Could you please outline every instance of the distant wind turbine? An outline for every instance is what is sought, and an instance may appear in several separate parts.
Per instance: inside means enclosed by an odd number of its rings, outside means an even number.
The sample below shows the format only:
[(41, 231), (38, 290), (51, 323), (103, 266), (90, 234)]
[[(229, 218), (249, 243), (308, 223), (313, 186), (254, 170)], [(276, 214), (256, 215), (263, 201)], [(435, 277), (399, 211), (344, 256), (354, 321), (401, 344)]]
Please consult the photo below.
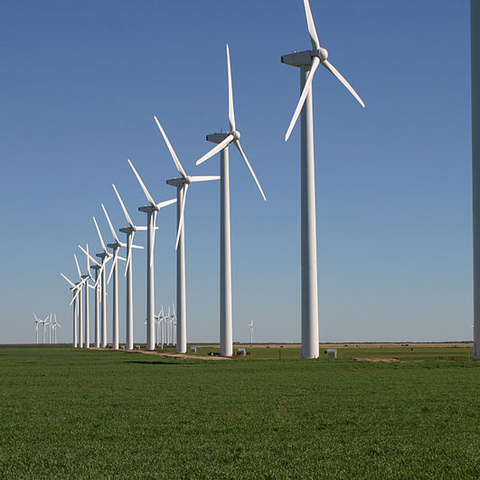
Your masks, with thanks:
[(148, 228), (147, 239), (147, 342), (146, 349), (150, 351), (155, 350), (155, 308), (154, 275), (154, 250), (155, 240), (156, 220), (157, 213), (163, 208), (177, 202), (177, 198), (158, 203), (156, 203), (146, 187), (143, 181), (130, 160), (128, 162), (132, 169), (150, 205), (141, 207), (137, 210), (147, 213), (147, 224)]
[(118, 191), (114, 184), (111, 184), (116, 194), (129, 226), (119, 230), (127, 235), (127, 257), (125, 275), (127, 277), (126, 288), (126, 350), (133, 350), (133, 275), (132, 248), (143, 249), (143, 247), (132, 244), (136, 231), (146, 231), (148, 227), (134, 225)]

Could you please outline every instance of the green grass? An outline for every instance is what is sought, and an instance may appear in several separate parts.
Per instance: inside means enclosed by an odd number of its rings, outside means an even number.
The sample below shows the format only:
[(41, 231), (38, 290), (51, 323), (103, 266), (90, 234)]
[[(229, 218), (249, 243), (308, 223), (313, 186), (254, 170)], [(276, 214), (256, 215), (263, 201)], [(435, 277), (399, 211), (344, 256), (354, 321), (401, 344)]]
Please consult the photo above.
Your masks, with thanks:
[[(68, 348), (0, 348), (0, 478), (300, 478), (480, 478), (480, 365), (469, 361), (470, 348), (385, 347), (381, 348), (339, 348), (338, 360), (300, 361), (298, 349), (284, 348), (278, 361), (279, 348), (253, 349), (251, 356), (228, 361), (172, 360), (146, 355), (117, 352), (74, 351)], [(397, 357), (408, 361), (400, 364), (361, 363), (350, 361), (351, 357)]]

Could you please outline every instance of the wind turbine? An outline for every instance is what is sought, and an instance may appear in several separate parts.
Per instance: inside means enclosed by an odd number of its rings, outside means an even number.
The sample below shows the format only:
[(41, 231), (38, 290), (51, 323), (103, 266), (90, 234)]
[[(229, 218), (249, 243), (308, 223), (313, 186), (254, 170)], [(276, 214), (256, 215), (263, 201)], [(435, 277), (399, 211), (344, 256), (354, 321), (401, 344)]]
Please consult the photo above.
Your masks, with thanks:
[(317, 245), (315, 195), (314, 134), (313, 123), (312, 82), (317, 68), (321, 65), (329, 71), (344, 85), (360, 104), (364, 107), (364, 103), (355, 91), (345, 79), (328, 60), (328, 51), (320, 45), (308, 0), (304, 0), (304, 5), (309, 33), (313, 49), (281, 56), (282, 63), (300, 68), (301, 90), (300, 98), (285, 136), (286, 142), (301, 112), (301, 248), (302, 308), (302, 345), (301, 354), (303, 358), (319, 358), (319, 332), (317, 270)]
[[(84, 345), (83, 334), (83, 324), (84, 318), (83, 320), (82, 291), (85, 279), (82, 276), (81, 272), (76, 255), (74, 253), (74, 257), (76, 266), (80, 281), (79, 280), (78, 303), (78, 344), (81, 349)], [(85, 295), (88, 297), (88, 288)]]
[(101, 204), (103, 210), (115, 241), (106, 245), (113, 250), (113, 261), (110, 273), (106, 283), (109, 283), (113, 273), (113, 313), (112, 317), (113, 325), (113, 332), (112, 345), (114, 350), (119, 350), (119, 330), (118, 307), (118, 258), (123, 258), (118, 256), (119, 248), (128, 246), (126, 244), (120, 241), (113, 226), (106, 210), (105, 206)]
[(52, 325), (53, 331), (54, 329), (54, 344), (57, 344), (57, 328), (61, 328), (61, 326), (58, 322), (57, 319), (56, 314), (52, 314), (54, 315), (54, 321)]
[[(75, 259), (79, 273), (80, 277), (83, 278), (85, 287), (85, 348), (90, 348), (90, 315), (89, 317), (90, 310), (90, 306), (89, 301), (90, 297), (88, 288), (96, 288), (89, 284), (89, 280), (94, 280), (90, 273), (90, 257), (87, 243), (85, 254), (86, 252), (87, 270), (87, 274), (81, 275), (79, 266), (75, 255)], [(79, 246), (82, 250), (84, 249)]]
[(81, 287), (80, 282), (76, 284), (74, 283), (67, 277), (61, 272), (61, 276), (68, 282), (70, 286), (70, 290), (72, 291), (73, 297), (70, 303), (71, 306), (73, 303), (73, 347), (76, 348), (78, 347), (78, 328), (77, 305), (77, 296), (79, 295)]
[(43, 320), (38, 319), (38, 318), (34, 312), (33, 315), (34, 313), (35, 323), (36, 341), (37, 346), (39, 342), (38, 335), (38, 328), (39, 324), (43, 323)]
[(162, 126), (155, 115), (154, 117), (155, 121), (160, 131), (169, 150), (176, 167), (181, 176), (180, 178), (169, 179), (166, 183), (177, 188), (177, 234), (175, 247), (177, 255), (176, 275), (177, 285), (176, 291), (178, 310), (178, 318), (176, 350), (177, 353), (187, 353), (187, 333), (186, 324), (187, 320), (186, 309), (186, 289), (185, 266), (185, 209), (187, 192), (190, 184), (200, 182), (216, 180), (221, 178), (218, 176), (189, 176), (186, 172), (178, 158)]
[(146, 349), (151, 351), (155, 349), (155, 309), (154, 286), (154, 252), (156, 221), (156, 217), (159, 210), (178, 201), (173, 199), (158, 203), (156, 203), (130, 160), (128, 161), (150, 205), (139, 207), (139, 211), (147, 213), (147, 223), (148, 227), (147, 242), (147, 340)]
[(220, 356), (233, 356), (232, 308), (231, 254), (230, 192), (229, 157), (228, 147), (232, 142), (244, 160), (265, 202), (266, 197), (258, 180), (242, 148), (239, 140), (241, 135), (236, 128), (236, 124), (234, 110), (232, 77), (229, 47), (227, 44), (226, 49), (227, 55), (229, 120), (230, 128), (229, 132), (207, 135), (206, 140), (218, 144), (195, 163), (199, 165), (217, 153), (221, 151), (220, 200), (221, 205), (220, 212), (220, 337)]
[(45, 344), (45, 329), (48, 325), (49, 314), (42, 322), (43, 327), (42, 332), (42, 344)]
[(48, 318), (48, 321), (46, 322), (47, 332), (49, 336), (49, 341), (48, 343), (52, 344), (52, 314), (50, 313), (47, 318)]
[(171, 308), (169, 304), (168, 309), (168, 311), (166, 316), (164, 316), (165, 323), (166, 329), (166, 345), (169, 346), (170, 344), (170, 330)]
[(250, 346), (254, 345), (253, 344), (253, 330), (254, 332), (253, 325), (253, 320), (252, 318), (249, 324), (248, 323), (250, 335)]
[(106, 273), (106, 264), (113, 256), (107, 249), (96, 220), (94, 216), (93, 219), (96, 229), (102, 248), (102, 252), (95, 255), (102, 260), (102, 267), (101, 282), (102, 296), (101, 303), (102, 307), (101, 316), (101, 345), (104, 349), (107, 345), (107, 329), (106, 296), (106, 288), (107, 284)]
[(136, 231), (146, 231), (148, 227), (134, 225), (118, 191), (114, 184), (111, 184), (116, 194), (129, 226), (119, 230), (127, 235), (127, 257), (125, 275), (127, 277), (126, 288), (126, 350), (133, 350), (133, 279), (132, 256), (132, 248), (143, 249), (143, 247), (132, 244)]
[(156, 343), (159, 347), (161, 344), (162, 350), (163, 348), (164, 339), (163, 332), (163, 321), (164, 315), (163, 304), (158, 314), (156, 316), (155, 314), (156, 324)]
[(87, 257), (89, 259), (93, 262), (93, 266), (88, 263), (89, 268), (95, 271), (94, 286), (95, 284), (95, 348), (100, 348), (100, 294), (101, 286), (100, 282), (103, 277), (102, 274), (106, 265), (106, 261), (101, 264), (94, 259), (89, 253), (87, 244), (87, 251), (81, 245), (77, 245)]
[(470, 6), (471, 26), (471, 98), (472, 132), (472, 186), (473, 208), (473, 301), (474, 305), (473, 348), (473, 359), (477, 361), (480, 360), (480, 2), (477, 0), (471, 0)]

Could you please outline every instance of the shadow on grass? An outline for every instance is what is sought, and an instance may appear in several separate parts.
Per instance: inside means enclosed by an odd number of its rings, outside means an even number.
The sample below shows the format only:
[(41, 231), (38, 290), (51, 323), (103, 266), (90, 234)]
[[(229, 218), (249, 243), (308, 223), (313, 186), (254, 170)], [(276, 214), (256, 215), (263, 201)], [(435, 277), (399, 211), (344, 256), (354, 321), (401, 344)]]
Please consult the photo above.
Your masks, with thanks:
[(158, 365), (177, 365), (196, 364), (200, 363), (200, 361), (187, 361), (171, 359), (164, 359), (166, 360), (154, 361), (134, 361), (136, 360), (124, 361), (123, 363), (127, 364)]

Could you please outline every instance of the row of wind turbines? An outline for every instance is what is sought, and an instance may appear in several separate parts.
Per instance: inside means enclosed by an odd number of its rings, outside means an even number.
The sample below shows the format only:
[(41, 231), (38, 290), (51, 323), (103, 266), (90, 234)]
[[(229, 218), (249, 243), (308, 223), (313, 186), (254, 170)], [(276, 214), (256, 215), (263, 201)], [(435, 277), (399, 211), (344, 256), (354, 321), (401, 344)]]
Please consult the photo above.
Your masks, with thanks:
[[(177, 188), (177, 198), (157, 203), (148, 190), (132, 162), (128, 160), (149, 204), (142, 206), (137, 209), (147, 214), (146, 226), (136, 226), (131, 219), (117, 189), (113, 186), (129, 226), (120, 229), (126, 236), (126, 243), (120, 241), (105, 208), (102, 204), (113, 238), (112, 243), (105, 245), (98, 224), (94, 221), (103, 250), (96, 255), (101, 261), (94, 260), (87, 249), (82, 248), (87, 258), (87, 272), (82, 274), (75, 256), (79, 279), (76, 283), (61, 274), (69, 283), (73, 296), (74, 346), (83, 346), (82, 335), (85, 339), (85, 346), (89, 347), (89, 287), (95, 288), (95, 346), (106, 346), (106, 285), (113, 275), (112, 325), (114, 349), (119, 347), (118, 314), (118, 264), (120, 248), (127, 248), (126, 269), (126, 349), (133, 349), (133, 306), (132, 249), (137, 248), (133, 243), (134, 233), (147, 230), (147, 350), (155, 349), (154, 255), (155, 233), (157, 226), (157, 215), (160, 210), (177, 202), (176, 269), (176, 293), (177, 315), (176, 349), (178, 353), (185, 353), (187, 348), (187, 319), (185, 277), (186, 273), (185, 256), (185, 213), (187, 192), (192, 183), (220, 180), (220, 356), (231, 356), (233, 352), (231, 246), (229, 145), (235, 146), (250, 172), (262, 197), (266, 202), (266, 196), (254, 171), (240, 143), (241, 134), (237, 129), (234, 108), (230, 52), (227, 44), (228, 113), (229, 131), (207, 135), (206, 140), (218, 144), (196, 161), (197, 166), (220, 152), (220, 176), (191, 176), (186, 173), (158, 119), (154, 119), (161, 133), (180, 176), (167, 180), (167, 184)], [(328, 52), (320, 44), (308, 0), (303, 0), (312, 50), (291, 53), (281, 57), (282, 63), (300, 68), (301, 94), (285, 136), (287, 141), (299, 117), (301, 117), (301, 284), (302, 293), (301, 324), (302, 358), (315, 358), (319, 357), (319, 333), (317, 271), (317, 255), (312, 84), (317, 69), (321, 65), (340, 81), (364, 108), (364, 103), (352, 87), (328, 60)], [(106, 265), (111, 259), (113, 264), (106, 280)], [(82, 316), (82, 294), (84, 298), (84, 313)], [(91, 276), (90, 269), (95, 270), (95, 278)], [(253, 334), (253, 322), (249, 328)]]
[(38, 318), (33, 312), (35, 324), (36, 344), (39, 344), (39, 326), (42, 325), (42, 343), (45, 344), (46, 342), (46, 330), (49, 334), (49, 343), (52, 344), (52, 331), (53, 333), (53, 343), (57, 345), (57, 328), (61, 328), (61, 325), (58, 323), (57, 318), (55, 313), (51, 313), (43, 320)]

